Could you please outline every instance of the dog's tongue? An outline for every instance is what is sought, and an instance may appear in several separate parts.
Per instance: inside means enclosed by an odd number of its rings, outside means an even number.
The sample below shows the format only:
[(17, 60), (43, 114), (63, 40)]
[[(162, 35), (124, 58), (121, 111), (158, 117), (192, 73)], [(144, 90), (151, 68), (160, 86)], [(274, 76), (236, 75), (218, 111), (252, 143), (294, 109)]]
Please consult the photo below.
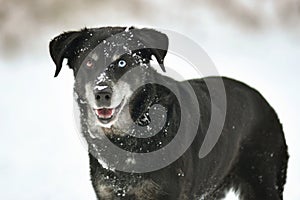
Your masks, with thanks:
[(113, 109), (104, 108), (102, 109), (98, 109), (96, 110), (98, 117), (105, 119), (108, 119), (112, 117), (113, 113)]

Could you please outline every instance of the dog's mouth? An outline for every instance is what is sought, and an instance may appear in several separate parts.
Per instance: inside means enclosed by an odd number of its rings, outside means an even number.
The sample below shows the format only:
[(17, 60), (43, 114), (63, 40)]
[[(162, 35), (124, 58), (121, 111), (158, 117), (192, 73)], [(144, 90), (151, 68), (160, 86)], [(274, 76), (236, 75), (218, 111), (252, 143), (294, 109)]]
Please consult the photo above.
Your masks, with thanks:
[(119, 105), (114, 108), (105, 107), (94, 109), (96, 115), (99, 121), (104, 124), (107, 124), (117, 117), (119, 113), (122, 109), (125, 103), (125, 98), (123, 98)]

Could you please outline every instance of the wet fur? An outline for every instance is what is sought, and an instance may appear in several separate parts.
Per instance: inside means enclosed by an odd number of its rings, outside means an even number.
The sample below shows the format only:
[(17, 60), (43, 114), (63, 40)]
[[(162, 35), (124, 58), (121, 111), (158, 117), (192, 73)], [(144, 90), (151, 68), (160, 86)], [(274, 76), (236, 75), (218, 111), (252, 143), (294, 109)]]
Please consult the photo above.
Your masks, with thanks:
[[(98, 200), (192, 200), (200, 199), (210, 200), (223, 198), (226, 191), (232, 188), (239, 192), (241, 200), (281, 200), (286, 178), (286, 173), (288, 158), (287, 147), (281, 125), (275, 112), (262, 96), (254, 89), (240, 82), (225, 77), (208, 77), (203, 79), (188, 80), (197, 95), (201, 115), (198, 133), (192, 144), (180, 158), (165, 168), (147, 173), (129, 173), (107, 169), (90, 153), (91, 178)], [(175, 96), (167, 88), (156, 85), (146, 85), (145, 87), (133, 94), (129, 105), (132, 119), (136, 122), (147, 111), (146, 107), (157, 103), (164, 106), (167, 110), (167, 122), (164, 128), (168, 134), (161, 132), (151, 138), (139, 139), (120, 134), (121, 130), (110, 128), (101, 130), (117, 145), (126, 144), (122, 148), (134, 152), (144, 152), (156, 150), (158, 141), (162, 141), (160, 148), (168, 143), (174, 137), (180, 122), (180, 108)], [(90, 50), (103, 40), (112, 35), (122, 32), (126, 28), (118, 27), (107, 27), (96, 29), (85, 29), (80, 31), (68, 32), (56, 37), (50, 44), (51, 55), (57, 67), (56, 77), (61, 69), (61, 63), (64, 58), (68, 59), (69, 66), (74, 70), (74, 76), (78, 72), (82, 58), (86, 56)], [(222, 134), (214, 148), (205, 158), (199, 159), (198, 154), (210, 121), (211, 109), (210, 95), (206, 83), (213, 85), (220, 78), (224, 81), (227, 98), (227, 108), (226, 119)], [(77, 98), (78, 104), (81, 110), (81, 118), (82, 132), (88, 142), (93, 140), (92, 136), (88, 132), (92, 125), (85, 122), (91, 114), (87, 102), (83, 103), (84, 99)], [(151, 76), (177, 86), (180, 90), (182, 83), (161, 75), (150, 67), (147, 72)], [(146, 58), (145, 63), (150, 66), (151, 51), (142, 55)], [(85, 53), (77, 50), (84, 47), (89, 47)], [(78, 88), (84, 86), (75, 84), (75, 93)], [(185, 131), (189, 131), (187, 124)], [(166, 56), (162, 54), (162, 60)], [(136, 79), (142, 81), (141, 77)]]

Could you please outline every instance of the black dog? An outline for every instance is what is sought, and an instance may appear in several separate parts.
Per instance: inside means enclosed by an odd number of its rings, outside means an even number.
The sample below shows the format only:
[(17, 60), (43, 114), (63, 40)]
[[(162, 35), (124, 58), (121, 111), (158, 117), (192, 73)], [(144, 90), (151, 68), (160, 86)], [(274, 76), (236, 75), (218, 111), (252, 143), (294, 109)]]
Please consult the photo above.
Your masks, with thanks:
[[(166, 35), (155, 30), (117, 27), (107, 27), (62, 33), (50, 42), (50, 54), (56, 65), (55, 77), (59, 74), (64, 58), (68, 59), (68, 65), (74, 71), (75, 81), (75, 86), (74, 90), (80, 111), (81, 131), (89, 146), (90, 156), (91, 179), (98, 199), (103, 200), (128, 199), (133, 200), (170, 200), (215, 199), (223, 198), (226, 190), (233, 188), (240, 192), (240, 198), (248, 200), (281, 200), (285, 182), (288, 158), (287, 147), (281, 125), (275, 112), (258, 92), (244, 84), (237, 81), (221, 77), (211, 77), (180, 82), (160, 74), (149, 64), (153, 55), (156, 59), (164, 72), (165, 70), (163, 63), (168, 47), (168, 39)], [(107, 138), (115, 145), (131, 153), (149, 153), (165, 148), (175, 137), (181, 124), (187, 137), (190, 133), (190, 127), (197, 122), (197, 134), (192, 143), (181, 157), (163, 168), (152, 171), (138, 172), (115, 169), (116, 163), (131, 164), (137, 164), (134, 158), (118, 158), (115, 165), (102, 158), (110, 155), (115, 156), (103, 142), (103, 137)], [(214, 85), (217, 80), (223, 80), (226, 93), (227, 108), (226, 117), (222, 133), (216, 144), (209, 154), (203, 158), (199, 158), (199, 151), (209, 127), (212, 113), (212, 104), (208, 84)], [(162, 129), (156, 134), (151, 136), (151, 129), (142, 133), (150, 137), (136, 137), (138, 128), (149, 127), (158, 123), (152, 115), (149, 108), (155, 105), (160, 105), (161, 115)], [(180, 99), (191, 99), (191, 94), (185, 90), (184, 84), (190, 84), (198, 100), (196, 112), (199, 107), (200, 117), (197, 121), (191, 112), (187, 112), (189, 107), (181, 107)], [(164, 160), (148, 160), (144, 165), (145, 169), (155, 163), (160, 163)], [(137, 74), (131, 73), (131, 78), (123, 79), (126, 73), (135, 69), (139, 69)], [(177, 96), (167, 86), (177, 89), (181, 95)], [(144, 80), (154, 80), (165, 84), (150, 83)], [(214, 95), (220, 95), (217, 88)]]

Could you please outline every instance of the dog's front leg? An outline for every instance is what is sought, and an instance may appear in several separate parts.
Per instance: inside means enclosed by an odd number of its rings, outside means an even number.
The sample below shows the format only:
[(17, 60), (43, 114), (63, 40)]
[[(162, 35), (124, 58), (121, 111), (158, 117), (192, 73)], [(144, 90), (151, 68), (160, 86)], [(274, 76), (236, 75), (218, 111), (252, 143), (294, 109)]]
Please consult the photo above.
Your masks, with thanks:
[(169, 198), (167, 193), (163, 191), (161, 187), (158, 184), (151, 180), (145, 180), (137, 185), (136, 187), (132, 188), (129, 192), (129, 196), (131, 196), (131, 200), (133, 199), (136, 200), (171, 200), (171, 198)]

